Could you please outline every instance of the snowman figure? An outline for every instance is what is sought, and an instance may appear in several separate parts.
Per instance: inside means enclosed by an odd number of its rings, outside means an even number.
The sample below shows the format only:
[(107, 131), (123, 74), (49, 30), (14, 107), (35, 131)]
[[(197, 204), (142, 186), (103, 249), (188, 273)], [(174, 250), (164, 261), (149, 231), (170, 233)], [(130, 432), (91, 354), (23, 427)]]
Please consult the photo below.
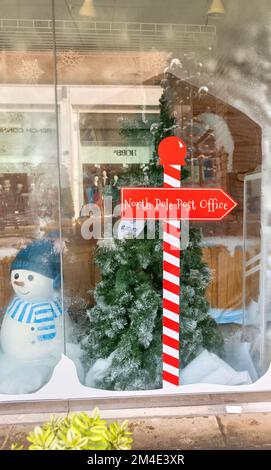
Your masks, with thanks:
[(60, 255), (55, 248), (53, 240), (43, 239), (32, 243), (18, 253), (11, 266), (11, 282), (15, 293), (15, 297), (8, 306), (3, 321), (0, 334), (0, 341), (3, 352), (13, 359), (23, 361), (31, 361), (60, 356), (63, 337), (63, 321), (61, 304), (58, 299), (57, 292), (60, 286)]

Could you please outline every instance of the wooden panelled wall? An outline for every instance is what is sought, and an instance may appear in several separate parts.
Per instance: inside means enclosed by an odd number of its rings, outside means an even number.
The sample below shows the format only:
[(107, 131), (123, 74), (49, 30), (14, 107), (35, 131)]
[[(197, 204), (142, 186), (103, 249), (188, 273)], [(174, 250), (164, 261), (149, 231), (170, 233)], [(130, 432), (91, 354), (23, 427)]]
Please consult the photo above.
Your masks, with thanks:
[[(99, 269), (94, 264), (96, 243), (77, 240), (70, 244), (68, 252), (64, 255), (64, 288), (66, 300), (66, 304), (75, 319), (85, 314), (85, 308), (89, 305), (93, 304), (93, 290), (100, 279)], [(203, 253), (204, 259), (209, 265), (212, 275), (212, 280), (207, 291), (207, 298), (212, 308), (229, 309), (239, 309), (242, 305), (242, 249), (237, 247), (233, 254), (229, 252), (223, 245), (214, 247), (203, 247)], [(4, 313), (7, 306), (14, 294), (10, 282), (10, 267), (13, 257), (6, 257), (0, 261), (0, 301), (1, 313), (0, 318)], [(247, 285), (247, 303), (251, 298), (257, 301), (258, 295), (259, 279), (257, 275), (250, 278)]]

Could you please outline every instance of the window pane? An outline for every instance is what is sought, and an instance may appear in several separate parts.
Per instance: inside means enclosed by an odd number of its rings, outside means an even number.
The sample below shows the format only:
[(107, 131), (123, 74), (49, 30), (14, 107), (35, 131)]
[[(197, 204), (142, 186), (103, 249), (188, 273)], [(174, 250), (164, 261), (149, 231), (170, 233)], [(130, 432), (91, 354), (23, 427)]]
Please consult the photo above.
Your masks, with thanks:
[[(263, 43), (263, 19), (268, 9), (264, 4), (256, 20), (251, 6), (242, 10), (243, 2), (229, 1), (217, 11), (217, 5), (200, 2), (171, 1), (167, 4), (151, 1), (137, 2), (70, 2), (68, 7), (56, 10), (56, 35), (62, 158), (62, 167), (66, 166), (74, 207), (74, 217), (66, 220), (62, 231), (68, 241), (64, 262), (64, 289), (70, 323), (67, 329), (67, 353), (76, 363), (82, 384), (99, 389), (132, 391), (159, 389), (178, 376), (182, 386), (197, 383), (238, 386), (255, 382), (266, 369), (266, 341), (268, 317), (260, 306), (265, 295), (261, 279), (265, 278), (260, 227), (264, 204), (260, 197), (264, 182), (261, 176), (263, 123), (258, 110), (247, 96), (253, 89), (254, 71), (250, 51), (253, 46), (252, 36), (258, 34), (259, 48)], [(120, 221), (120, 187), (127, 186), (159, 187), (163, 185), (163, 170), (158, 164), (157, 150), (159, 142), (171, 134), (183, 139), (187, 146), (186, 164), (182, 174), (182, 185), (192, 189), (223, 188), (239, 205), (222, 221), (189, 222), (189, 243), (180, 253), (180, 289), (178, 268), (168, 266), (167, 246), (158, 235), (158, 224)], [(244, 183), (251, 173), (257, 174), (254, 188)], [(247, 24), (251, 25), (251, 44), (246, 43)], [(247, 263), (252, 261), (253, 274), (246, 277)], [(251, 203), (257, 220), (251, 223)], [(241, 84), (248, 70), (250, 75), (242, 89)], [(166, 184), (174, 185), (174, 178), (166, 178)], [(243, 221), (253, 230), (249, 235)], [(76, 353), (71, 351), (77, 343)]]
[(55, 248), (59, 235), (59, 179), (57, 121), (55, 106), (55, 82), (51, 1), (36, 2), (40, 8), (38, 16), (32, 16), (33, 2), (19, 2), (12, 0), (8, 2), (1, 2), (1, 22), (0, 26), (1, 42), (0, 129), (0, 253), (1, 287), (0, 291), (1, 319), (0, 380), (0, 392), (2, 396), (32, 393), (38, 390), (49, 381), (63, 349), (62, 300), (60, 294), (61, 277), (60, 258), (60, 251)]
[[(20, 394), (38, 389), (49, 379), (62, 351), (62, 362), (72, 375), (72, 360), (79, 378), (78, 395), (86, 397), (136, 391), (165, 393), (169, 390), (192, 391), (187, 386), (198, 383), (197, 391), (225, 391), (227, 387), (249, 386), (263, 376), (270, 364), (270, 167), (269, 156), (270, 6), (267, 1), (225, 0), (214, 2), (171, 0), (166, 4), (163, 0), (68, 0), (50, 1), (30, 0), (26, 2), (2, 1), (0, 22), (1, 76), (0, 111), (0, 263), (2, 284), (1, 312), (1, 361), (8, 364), (8, 372), (0, 373), (0, 392)], [(210, 188), (205, 202), (209, 220), (199, 220), (188, 223), (121, 220), (121, 191), (123, 187), (144, 188), (147, 197), (149, 188), (177, 188), (181, 185), (189, 189), (192, 204), (195, 193)], [(159, 165), (158, 150), (160, 142), (168, 136), (181, 138), (188, 148), (183, 169)], [(10, 378), (16, 368), (18, 358), (33, 350), (43, 359), (42, 370), (25, 384), (24, 376), (33, 376), (33, 358), (20, 357), (27, 362), (14, 382)], [(224, 191), (237, 202), (237, 207), (221, 220), (214, 216)], [(13, 304), (14, 295), (32, 283), (32, 275), (39, 280), (34, 299)], [(39, 330), (36, 306), (43, 302), (53, 317)], [(20, 330), (26, 337), (30, 347), (21, 347)], [(21, 282), (21, 269), (33, 270)], [(5, 354), (14, 353), (16, 358), (5, 362)], [(40, 253), (35, 252), (35, 241), (41, 243)], [(48, 350), (50, 358), (44, 363), (43, 352)], [(61, 346), (63, 321), (66, 339)], [(62, 396), (73, 392), (58, 390)]]

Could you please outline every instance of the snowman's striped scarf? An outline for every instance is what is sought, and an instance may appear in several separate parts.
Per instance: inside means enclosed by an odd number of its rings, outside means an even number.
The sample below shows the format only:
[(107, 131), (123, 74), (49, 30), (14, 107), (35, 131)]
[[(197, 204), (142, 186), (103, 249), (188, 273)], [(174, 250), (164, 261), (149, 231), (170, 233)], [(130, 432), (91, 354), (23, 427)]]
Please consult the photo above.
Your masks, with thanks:
[(56, 335), (55, 318), (56, 318), (62, 315), (62, 311), (60, 303), (56, 301), (37, 303), (28, 303), (16, 297), (9, 306), (6, 314), (19, 323), (34, 324), (33, 328), (37, 331), (37, 341), (45, 341), (53, 339)]

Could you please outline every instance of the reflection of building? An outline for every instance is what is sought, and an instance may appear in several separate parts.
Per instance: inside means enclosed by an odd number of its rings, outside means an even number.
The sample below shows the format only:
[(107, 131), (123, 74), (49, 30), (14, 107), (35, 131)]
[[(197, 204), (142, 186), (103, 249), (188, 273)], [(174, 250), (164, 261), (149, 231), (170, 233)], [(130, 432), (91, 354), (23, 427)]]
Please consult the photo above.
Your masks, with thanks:
[[(117, 181), (123, 172), (128, 171), (129, 165), (139, 165), (148, 161), (151, 155), (151, 134), (149, 130), (153, 122), (157, 121), (157, 113), (151, 110), (146, 111), (144, 121), (142, 119), (142, 113), (135, 109), (127, 113), (128, 111), (110, 112), (110, 108), (104, 111), (93, 113), (81, 112), (79, 119), (80, 132), (79, 136), (80, 142), (80, 148), (79, 157), (82, 167), (79, 171), (82, 171), (84, 198), (84, 202), (101, 204), (104, 196), (112, 196), (114, 201), (120, 200), (116, 190), (118, 186)], [(124, 126), (130, 126), (132, 131), (134, 126), (137, 129), (136, 138), (128, 135), (123, 135)]]
[[(118, 177), (133, 164), (142, 164), (150, 158), (152, 150), (150, 143), (149, 126), (158, 119), (158, 104), (161, 93), (160, 76), (151, 79), (145, 86), (104, 86), (73, 87), (63, 86), (59, 87), (60, 133), (60, 155), (62, 170), (66, 169), (67, 176), (61, 178), (66, 204), (70, 186), (75, 210), (75, 219), (79, 217), (83, 204), (94, 202), (102, 208), (104, 195), (111, 195), (115, 205), (118, 201)], [(239, 205), (232, 215), (221, 224), (213, 224), (203, 225), (206, 235), (242, 236), (243, 198), (243, 183), (244, 175), (254, 171), (261, 163), (261, 131), (258, 125), (241, 112), (208, 93), (199, 97), (196, 87), (192, 87), (192, 100), (181, 106), (177, 99), (174, 106), (177, 122), (182, 123), (185, 118), (189, 123), (185, 140), (191, 142), (192, 153), (188, 155), (187, 162), (191, 175), (186, 184), (199, 186), (222, 186), (236, 199)], [(55, 131), (53, 115), (47, 112), (53, 110), (54, 94), (49, 86), (39, 88), (44, 92), (33, 95), (37, 87), (27, 86), (28, 93), (21, 96), (21, 86), (5, 87), (5, 97), (1, 94), (2, 106), (15, 106), (20, 98), (20, 127), (24, 119), (32, 120), (32, 133), (35, 139), (33, 149), (29, 151), (29, 139), (25, 142), (24, 138), (16, 133), (9, 133), (3, 142), (6, 152), (1, 154), (0, 171), (7, 171), (13, 187), (15, 192), (17, 183), (23, 183), (27, 207), (37, 216), (57, 220), (57, 177), (58, 167), (56, 153), (46, 142), (52, 142), (52, 131)], [(132, 126), (138, 126), (136, 141), (121, 135), (121, 130), (127, 123)], [(233, 295), (235, 307), (241, 306), (242, 287), (239, 282)], [(239, 276), (242, 271), (242, 257), (239, 257), (235, 269)], [(26, 224), (33, 223), (33, 213), (26, 212), (27, 220)], [(218, 305), (215, 299), (218, 294), (213, 292), (210, 303)], [(9, 112), (9, 119), (15, 119), (16, 111)], [(27, 110), (32, 99), (32, 112)], [(142, 111), (142, 95), (146, 103)], [(41, 132), (51, 127), (51, 132)], [(24, 148), (24, 142), (28, 150), (27, 154)], [(217, 263), (209, 257), (210, 263)], [(73, 210), (68, 210), (69, 218)], [(88, 284), (85, 292), (89, 291)], [(190, 86), (187, 82), (184, 87)]]
[[(84, 191), (88, 177), (95, 176), (95, 167), (102, 173), (103, 167), (114, 180), (114, 173), (119, 174), (126, 165), (132, 164), (141, 164), (148, 160), (151, 154), (150, 139), (142, 138), (135, 142), (131, 142), (124, 138), (120, 134), (123, 119), (138, 119), (138, 123), (142, 118), (142, 93), (146, 94), (147, 100), (144, 115), (151, 124), (156, 118), (158, 110), (157, 104), (159, 99), (160, 87), (128, 87), (118, 86), (114, 87), (104, 86), (98, 87), (60, 87), (60, 147), (60, 154), (61, 164), (66, 168), (69, 177), (67, 181), (62, 180), (63, 189), (71, 184), (75, 210), (77, 217), (84, 202)], [(51, 176), (48, 181), (47, 168), (52, 167), (56, 185), (57, 183), (57, 158), (55, 117), (52, 113), (54, 106), (54, 95), (51, 87), (40, 87), (41, 93), (32, 95), (37, 88), (28, 86), (28, 94), (21, 95), (21, 86), (5, 87), (5, 93), (2, 97), (2, 108), (14, 109), (8, 113), (0, 111), (0, 117), (3, 128), (7, 128), (7, 117), (14, 120), (18, 113), (13, 107), (20, 101), (20, 118), (22, 122), (9, 124), (10, 131), (6, 134), (0, 134), (0, 144), (2, 144), (0, 171), (15, 174), (28, 174), (29, 187), (40, 174), (44, 184), (53, 183)], [(31, 101), (31, 113), (28, 109)], [(146, 131), (142, 129), (143, 138)], [(63, 96), (70, 96), (68, 100)], [(31, 134), (29, 131), (31, 122)], [(96, 105), (98, 99), (100, 104)]]
[[(157, 120), (158, 108), (157, 104), (161, 93), (160, 77), (147, 80), (153, 84), (143, 86), (119, 86), (59, 87), (60, 124), (60, 154), (61, 164), (66, 167), (70, 181), (62, 181), (63, 186), (68, 186), (71, 182), (75, 213), (78, 217), (82, 205), (87, 201), (86, 192), (96, 176), (100, 181), (103, 193), (110, 190), (115, 175), (119, 175), (127, 165), (143, 163), (149, 159), (151, 154), (149, 126)], [(193, 99), (183, 107), (176, 98), (176, 111), (177, 121), (188, 120), (189, 124), (185, 139), (192, 142), (193, 153), (186, 159), (191, 171), (190, 184), (216, 186), (222, 186), (229, 191), (239, 204), (236, 214), (242, 215), (243, 183), (244, 175), (257, 169), (261, 163), (261, 132), (259, 127), (246, 116), (217, 98), (207, 93), (202, 97), (193, 92)], [(55, 141), (55, 121), (53, 112), (54, 96), (51, 87), (41, 87), (42, 93), (33, 95), (35, 88), (28, 86), (28, 93), (21, 96), (21, 86), (5, 87), (5, 94), (1, 95), (2, 107), (13, 107), (11, 111), (0, 114), (1, 124), (0, 129), (6, 129), (0, 135), (1, 171), (5, 173), (28, 175), (28, 186), (34, 183), (38, 176), (32, 173), (44, 174), (43, 166), (57, 167)], [(120, 134), (126, 121), (139, 126), (137, 130), (137, 142)], [(19, 111), (13, 108), (20, 100), (20, 123), (14, 121)], [(107, 171), (108, 180), (106, 185), (102, 181), (102, 171)], [(143, 95), (145, 100), (144, 111), (141, 104)], [(48, 177), (42, 176), (42, 185), (49, 184), (43, 180)], [(29, 113), (29, 101), (32, 101), (32, 109)]]

